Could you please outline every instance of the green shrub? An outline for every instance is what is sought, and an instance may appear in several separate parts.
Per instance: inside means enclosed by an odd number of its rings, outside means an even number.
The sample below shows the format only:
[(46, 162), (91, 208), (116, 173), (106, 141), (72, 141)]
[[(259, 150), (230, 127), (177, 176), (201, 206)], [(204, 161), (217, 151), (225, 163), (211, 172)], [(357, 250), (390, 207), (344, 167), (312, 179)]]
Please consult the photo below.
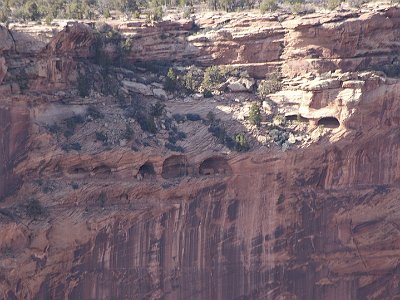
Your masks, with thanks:
[(102, 119), (104, 118), (104, 114), (99, 111), (98, 109), (93, 106), (89, 106), (86, 113), (87, 113), (87, 115), (92, 117), (94, 119)]
[(216, 118), (215, 114), (211, 111), (209, 111), (206, 116), (206, 118), (209, 124), (213, 124), (216, 123)]
[(127, 124), (126, 123), (126, 128), (124, 134), (123, 133), (123, 138), (129, 141), (132, 140), (134, 133), (133, 129)]
[(183, 147), (175, 145), (170, 143), (166, 143), (165, 146), (168, 149), (175, 152), (179, 152), (183, 153), (184, 151)]
[(154, 117), (150, 115), (151, 116), (146, 116), (144, 113), (138, 112), (135, 117), (136, 120), (139, 124), (142, 130), (151, 133), (155, 134), (157, 131), (156, 125), (154, 119)]
[(185, 115), (180, 114), (176, 113), (178, 114), (173, 114), (172, 117), (177, 123), (181, 123), (185, 122), (186, 118), (185, 119)]
[(10, 15), (11, 15), (11, 11), (9, 7), (10, 6), (5, 5), (4, 6), (0, 8), (0, 22), (5, 23), (7, 22)]
[(235, 147), (236, 151), (240, 152), (244, 152), (249, 150), (249, 146), (246, 139), (244, 134), (240, 133), (235, 135), (235, 143), (236, 143)]
[(108, 8), (104, 10), (103, 15), (105, 18), (111, 18), (111, 14), (109, 9)]
[(263, 0), (260, 4), (260, 10), (262, 14), (263, 14), (268, 11), (271, 12), (275, 12), (279, 7), (279, 6), (276, 0)]
[(261, 114), (259, 106), (255, 103), (254, 102), (250, 108), (249, 116), (249, 120), (252, 125), (260, 126), (261, 122)]
[(186, 115), (186, 119), (189, 121), (200, 121), (201, 119), (201, 118), (199, 114), (195, 114), (189, 113), (187, 114)]
[(268, 76), (266, 80), (261, 81), (261, 82), (258, 87), (258, 95), (263, 99), (264, 99), (270, 94), (280, 91), (282, 88), (282, 84), (280, 80), (280, 76), (279, 73), (273, 73)]
[(79, 75), (78, 80), (78, 87), (79, 95), (82, 97), (86, 97), (90, 95), (91, 84), (89, 80), (85, 76), (81, 75)]
[(327, 0), (326, 5), (326, 6), (329, 10), (333, 10), (339, 7), (343, 1), (344, 0)]
[(213, 66), (206, 68), (201, 86), (203, 90), (203, 94), (205, 98), (211, 95), (223, 81), (224, 79), (224, 75), (221, 70), (222, 69), (218, 66)]
[(99, 194), (98, 201), (99, 205), (103, 208), (104, 207), (107, 200), (107, 194), (103, 191)]
[(108, 139), (107, 135), (102, 132), (95, 132), (96, 140), (104, 143), (107, 143)]
[(28, 216), (34, 218), (32, 219), (37, 219), (38, 217), (43, 216), (46, 212), (46, 210), (42, 205), (39, 200), (35, 198), (31, 198), (28, 202), (26, 208), (26, 212)]
[(77, 142), (73, 143), (67, 144), (64, 144), (61, 146), (62, 150), (67, 151), (65, 152), (69, 152), (71, 150), (80, 151), (81, 149), (81, 144)]
[(190, 70), (184, 75), (183, 76), (181, 80), (181, 83), (184, 89), (189, 93), (193, 93), (197, 91), (200, 85), (196, 80), (195, 81), (194, 75), (192, 70)]
[(165, 108), (165, 104), (164, 104), (159, 101), (158, 101), (153, 105), (151, 105), (150, 112), (151, 115), (155, 117), (159, 117), (160, 116), (163, 114)]
[(74, 131), (77, 125), (85, 122), (84, 118), (80, 115), (75, 115), (71, 117), (64, 120), (65, 123), (68, 129), (72, 129), (70, 130)]
[(174, 91), (176, 90), (177, 82), (177, 77), (173, 69), (171, 68), (170, 67), (166, 76), (164, 84), (164, 88), (169, 91)]

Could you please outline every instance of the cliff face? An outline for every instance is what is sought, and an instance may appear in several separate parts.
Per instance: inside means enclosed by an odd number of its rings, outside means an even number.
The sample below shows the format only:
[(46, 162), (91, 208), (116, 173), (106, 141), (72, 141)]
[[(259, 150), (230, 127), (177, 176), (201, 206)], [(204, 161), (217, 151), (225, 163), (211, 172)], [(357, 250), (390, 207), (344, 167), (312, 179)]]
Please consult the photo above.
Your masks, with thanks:
[[(399, 209), (399, 106), (396, 100), (400, 92), (400, 81), (378, 72), (360, 72), (382, 62), (393, 62), (397, 49), (396, 38), (399, 8), (391, 8), (367, 13), (340, 13), (280, 21), (276, 18), (262, 18), (255, 28), (255, 18), (223, 20), (217, 29), (185, 38), (189, 24), (162, 23), (152, 27), (135, 25), (135, 45), (129, 54), (130, 59), (162, 60), (173, 55), (178, 60), (197, 58), (199, 63), (239, 64), (258, 75), (266, 68), (280, 66), (285, 77), (285, 89), (270, 96), (270, 100), (281, 112), (299, 115), (328, 128), (320, 140), (285, 151), (279, 149), (262, 147), (246, 153), (227, 152), (216, 146), (201, 122), (180, 125), (191, 132), (184, 153), (168, 152), (134, 126), (135, 137), (145, 139), (150, 146), (128, 147), (121, 140), (111, 145), (115, 135), (125, 128), (124, 117), (112, 97), (69, 97), (67, 89), (77, 81), (80, 65), (93, 56), (93, 33), (88, 27), (77, 25), (61, 32), (29, 60), (8, 50), (1, 53), (7, 73), (0, 88), (19, 91), (22, 85), (15, 87), (20, 66), (33, 66), (23, 95), (3, 96), (0, 101), (0, 228), (0, 296), (7, 299), (393, 299), (400, 294), (399, 255), (400, 216)], [(71, 127), (59, 121), (86, 111), (89, 106), (107, 114), (98, 120), (92, 112), (82, 126), (79, 122), (67, 141), (54, 125)], [(165, 100), (167, 110), (184, 113), (187, 105), (205, 115), (214, 101), (203, 99), (190, 102)], [(150, 101), (159, 87), (154, 82), (140, 85), (130, 80), (129, 88), (139, 90), (134, 96)], [(46, 212), (33, 218), (26, 211), (26, 200), (34, 196), (46, 207)], [(91, 137), (100, 130), (107, 130), (110, 145), (104, 149)], [(233, 119), (222, 102), (218, 102), (221, 118)], [(214, 19), (198, 20), (206, 28), (217, 26)], [(120, 25), (121, 32), (132, 33), (133, 24)], [(165, 48), (155, 38), (161, 30), (164, 34)], [(323, 78), (316, 75), (334, 69), (339, 70)], [(332, 121), (340, 122), (338, 129), (329, 129)], [(65, 147), (80, 142), (80, 150)], [(137, 76), (125, 71), (124, 76)]]
[(308, 73), (322, 73), (339, 69), (346, 71), (360, 71), (382, 64), (390, 63), (396, 58), (398, 29), (400, 20), (399, 10), (395, 8), (388, 8), (370, 12), (333, 13), (325, 15), (314, 14), (300, 18), (295, 18), (286, 16), (262, 17), (252, 14), (208, 16), (194, 21), (178, 22), (167, 25), (163, 23), (153, 26), (135, 23), (122, 24), (118, 29), (131, 36), (135, 44), (130, 55), (130, 59), (143, 61), (176, 60), (191, 63), (233, 65), (239, 65), (247, 68), (255, 78), (264, 78), (267, 71), (282, 65), (282, 71), (287, 76), (293, 77)]

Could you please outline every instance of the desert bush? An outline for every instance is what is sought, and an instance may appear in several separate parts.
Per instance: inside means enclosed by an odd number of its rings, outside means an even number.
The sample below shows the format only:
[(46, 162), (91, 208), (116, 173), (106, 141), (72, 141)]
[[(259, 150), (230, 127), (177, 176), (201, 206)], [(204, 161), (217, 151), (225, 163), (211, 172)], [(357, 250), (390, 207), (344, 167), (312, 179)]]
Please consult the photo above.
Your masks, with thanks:
[(38, 199), (34, 198), (30, 198), (32, 199), (29, 199), (27, 204), (26, 207), (26, 214), (30, 217), (34, 219), (36, 219), (42, 216), (46, 213), (46, 209), (43, 206)]
[(254, 102), (250, 108), (249, 116), (249, 120), (252, 125), (260, 126), (261, 122), (261, 114), (259, 106), (255, 103)]
[(392, 64), (388, 64), (377, 67), (376, 69), (385, 73), (387, 76), (392, 77), (400, 77), (400, 62), (395, 62)]
[(187, 137), (186, 133), (179, 131), (172, 131), (170, 132), (169, 133), (168, 142), (172, 144), (176, 144), (177, 141), (182, 140), (183, 140)]
[(165, 104), (164, 104), (159, 101), (158, 101), (153, 105), (151, 105), (150, 112), (151, 115), (155, 117), (159, 117), (160, 116), (163, 114), (165, 108)]
[(286, 119), (284, 115), (283, 115), (277, 114), (279, 115), (274, 116), (273, 120), (273, 124), (279, 126), (284, 126), (286, 123)]
[(96, 140), (104, 143), (107, 143), (108, 139), (107, 135), (102, 132), (95, 132), (95, 134)]
[(239, 152), (244, 152), (249, 150), (249, 146), (246, 139), (244, 134), (240, 133), (239, 134), (235, 134), (235, 150)]
[(80, 96), (82, 97), (86, 97), (90, 95), (91, 85), (91, 84), (90, 80), (86, 77), (84, 75), (80, 74), (78, 78), (78, 91)]
[(133, 129), (127, 124), (126, 123), (126, 128), (123, 135), (123, 138), (129, 141), (132, 140), (134, 133)]
[(198, 114), (187, 113), (186, 115), (186, 119), (189, 121), (200, 121), (201, 119), (200, 115)]
[(74, 131), (77, 125), (85, 122), (84, 118), (80, 115), (75, 115), (71, 117), (64, 120), (65, 123), (67, 128), (72, 130), (73, 131)]
[(167, 143), (166, 142), (165, 147), (168, 149), (172, 151), (179, 152), (183, 153), (184, 151), (183, 147), (169, 143)]
[(280, 146), (284, 146), (282, 145), (285, 144), (289, 137), (289, 133), (283, 130), (275, 129), (273, 129), (269, 131), (269, 135), (276, 144)]
[(156, 123), (155, 125), (154, 117), (150, 115), (151, 116), (147, 116), (143, 113), (137, 113), (135, 118), (138, 123), (143, 131), (146, 131), (153, 134), (157, 132)]
[(71, 150), (80, 151), (81, 149), (81, 144), (78, 142), (74, 142), (76, 143), (62, 144), (61, 148), (63, 148), (61, 149), (67, 152)]
[(215, 124), (216, 122), (216, 118), (215, 114), (211, 111), (209, 111), (206, 116), (207, 122), (210, 124)]
[(104, 118), (104, 114), (99, 111), (98, 109), (93, 106), (90, 106), (88, 107), (86, 112), (87, 116), (90, 116), (94, 119), (102, 119)]
[(180, 114), (176, 113), (177, 114), (173, 114), (172, 117), (177, 123), (182, 123), (186, 120), (185, 115)]
[(190, 94), (196, 92), (199, 88), (201, 83), (196, 80), (195, 77), (193, 70), (190, 69), (187, 73), (183, 75), (180, 81), (180, 82), (182, 86), (186, 91), (186, 92)]
[(276, 0), (263, 0), (260, 4), (260, 10), (263, 14), (267, 12), (267, 11), (272, 12), (276, 11), (279, 7), (279, 6)]
[(9, 6), (7, 5), (2, 5), (4, 6), (0, 7), (0, 22), (5, 23), (7, 22), (10, 15), (11, 15), (11, 11)]
[(211, 95), (212, 97), (212, 94), (223, 81), (224, 80), (224, 76), (219, 66), (213, 66), (206, 68), (201, 86), (203, 90), (203, 93), (204, 97), (208, 97)]
[(175, 91), (177, 86), (177, 77), (173, 69), (171, 68), (170, 67), (166, 76), (164, 84), (164, 88), (169, 91)]
[(104, 207), (107, 200), (107, 195), (103, 190), (99, 195), (98, 199), (97, 200), (100, 206), (101, 207), (103, 208)]
[(339, 7), (343, 1), (344, 0), (327, 0), (325, 6), (326, 4), (326, 6), (329, 10), (333, 10)]
[(260, 83), (258, 87), (258, 95), (263, 99), (265, 99), (269, 94), (277, 92), (281, 90), (282, 88), (282, 84), (280, 78), (281, 77), (279, 73), (274, 72), (267, 76), (267, 78)]

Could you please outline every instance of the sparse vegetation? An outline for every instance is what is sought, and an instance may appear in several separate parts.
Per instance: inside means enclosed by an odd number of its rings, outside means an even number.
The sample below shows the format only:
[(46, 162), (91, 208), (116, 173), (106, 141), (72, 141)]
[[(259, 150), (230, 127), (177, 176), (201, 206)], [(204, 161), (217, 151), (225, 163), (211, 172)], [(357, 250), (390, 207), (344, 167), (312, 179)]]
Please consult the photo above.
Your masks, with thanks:
[(189, 121), (200, 121), (201, 119), (201, 118), (199, 114), (195, 114), (189, 113), (187, 114), (186, 115), (186, 119)]
[(102, 132), (95, 132), (96, 140), (102, 142), (104, 144), (106, 144), (108, 140), (108, 139), (107, 135)]
[(235, 147), (236, 151), (240, 152), (244, 152), (249, 150), (249, 146), (246, 139), (245, 135), (241, 133), (237, 134), (235, 134)]
[(269, 94), (277, 92), (281, 90), (282, 88), (281, 78), (280, 74), (275, 72), (267, 76), (267, 78), (260, 83), (258, 89), (258, 94), (260, 98), (265, 99)]
[(255, 103), (253, 103), (250, 109), (249, 116), (249, 117), (250, 124), (257, 126), (257, 127), (260, 126), (261, 122), (261, 112), (259, 106)]
[(87, 116), (89, 116), (94, 119), (102, 119), (104, 118), (104, 114), (99, 111), (98, 109), (93, 106), (89, 106), (86, 113), (87, 113)]
[(105, 204), (107, 200), (107, 195), (103, 190), (99, 195), (98, 200), (97, 200), (100, 206), (100, 207), (104, 208)]
[(78, 78), (78, 87), (79, 95), (82, 97), (86, 97), (90, 95), (91, 86), (90, 82), (87, 77), (83, 76), (85, 75), (80, 74)]
[(276, 11), (279, 7), (279, 6), (276, 0), (263, 0), (260, 4), (260, 10), (263, 14), (267, 12), (272, 12)]
[(166, 143), (165, 146), (168, 149), (172, 151), (179, 152), (183, 153), (184, 151), (183, 147), (175, 145), (170, 143)]
[(164, 88), (169, 91), (175, 91), (177, 86), (177, 77), (173, 69), (171, 68), (170, 67), (166, 76), (164, 84)]
[(123, 138), (129, 141), (132, 140), (133, 136), (134, 136), (134, 132), (132, 128), (127, 124), (126, 123), (126, 128), (124, 134), (123, 133)]
[(34, 219), (36, 219), (42, 216), (46, 213), (46, 210), (42, 205), (39, 200), (35, 198), (30, 198), (32, 199), (29, 199), (27, 204), (26, 207), (26, 214), (30, 217)]
[(81, 149), (81, 144), (79, 142), (75, 142), (75, 143), (64, 144), (61, 146), (62, 150), (66, 151), (67, 152), (71, 150), (80, 151)]
[(165, 104), (164, 104), (159, 101), (158, 101), (153, 105), (151, 105), (150, 112), (150, 114), (154, 117), (158, 117), (162, 115), (164, 111), (165, 107)]
[(203, 93), (204, 97), (208, 97), (212, 96), (213, 93), (223, 81), (224, 80), (224, 76), (219, 66), (213, 66), (206, 68), (201, 86)]
[(329, 10), (333, 10), (339, 7), (343, 1), (344, 0), (327, 0), (326, 3), (326, 5)]

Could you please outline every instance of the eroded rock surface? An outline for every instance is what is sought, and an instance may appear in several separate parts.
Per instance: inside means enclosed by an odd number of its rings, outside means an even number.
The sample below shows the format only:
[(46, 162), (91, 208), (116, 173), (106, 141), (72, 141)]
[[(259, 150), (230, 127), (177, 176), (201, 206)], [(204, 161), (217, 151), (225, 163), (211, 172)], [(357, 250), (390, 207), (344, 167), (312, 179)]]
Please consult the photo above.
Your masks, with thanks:
[[(80, 24), (66, 27), (29, 59), (23, 53), (11, 55), (13, 43), (0, 51), (0, 90), (5, 91), (0, 98), (0, 294), (3, 299), (392, 299), (399, 296), (399, 169), (400, 81), (372, 69), (374, 65), (393, 60), (397, 53), (398, 7), (368, 12), (347, 12), (291, 18), (265, 17), (199, 19), (197, 24), (210, 30), (187, 36), (194, 22), (164, 22), (153, 25), (130, 23), (120, 25), (120, 32), (134, 37), (134, 45), (127, 55), (129, 60), (157, 61), (172, 57), (181, 61), (196, 58), (199, 64), (242, 65), (253, 77), (239, 82), (246, 89), (205, 99), (197, 95), (174, 99), (177, 95), (164, 90), (158, 76), (135, 69), (109, 68), (106, 72), (94, 63), (94, 33), (90, 27)], [(269, 119), (274, 111), (285, 117), (295, 130), (285, 132), (291, 148), (276, 147), (270, 133), (263, 135), (246, 120), (256, 79), (277, 66), (283, 69), (283, 90), (270, 95), (263, 105)], [(220, 122), (253, 138), (251, 151), (244, 153), (228, 150), (209, 132), (207, 113), (214, 110)], [(145, 118), (145, 105), (132, 112), (137, 103), (150, 103), (153, 117), (158, 115), (160, 98), (170, 119), (153, 121)], [(90, 92), (78, 94), (76, 86), (84, 92), (83, 76), (94, 78)], [(39, 211), (26, 206), (30, 198), (39, 199), (45, 210)], [(279, 136), (281, 119), (276, 119), (268, 130)], [(0, 47), (7, 45), (10, 36), (0, 29)], [(297, 133), (305, 130), (308, 138)], [(166, 130), (173, 122), (175, 130)]]

